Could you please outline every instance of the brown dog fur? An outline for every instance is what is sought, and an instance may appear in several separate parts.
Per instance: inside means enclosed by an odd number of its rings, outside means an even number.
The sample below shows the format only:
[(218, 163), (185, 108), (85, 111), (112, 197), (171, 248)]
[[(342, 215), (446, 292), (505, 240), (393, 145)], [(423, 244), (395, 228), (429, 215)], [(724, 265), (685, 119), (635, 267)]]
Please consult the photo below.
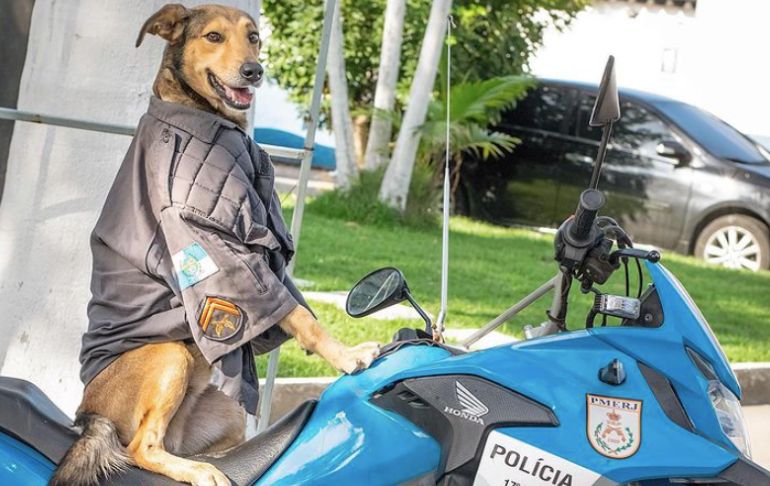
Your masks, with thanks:
[[(244, 441), (245, 413), (237, 403), (209, 384), (211, 369), (195, 345), (171, 342), (141, 346), (120, 356), (87, 385), (75, 422), (83, 428), (83, 434), (65, 456), (51, 481), (54, 485), (81, 485), (90, 484), (132, 464), (177, 480), (195, 485), (225, 486), (231, 484), (226, 476), (212, 465), (179, 457), (224, 451)], [(257, 61), (261, 44), (255, 23), (249, 15), (239, 10), (222, 6), (208, 5), (189, 9), (175, 3), (164, 7), (144, 23), (136, 43), (138, 48), (146, 33), (158, 35), (168, 41), (153, 89), (155, 95), (164, 100), (216, 113), (245, 127), (246, 112), (229, 106), (212, 85), (208, 74), (213, 74), (221, 82), (235, 88), (259, 85), (260, 80), (245, 80), (239, 73), (242, 63)], [(337, 369), (349, 373), (369, 366), (380, 348), (374, 343), (365, 343), (355, 347), (346, 347), (327, 333), (308, 310), (298, 305), (280, 324), (282, 329), (296, 338), (301, 347), (324, 358)], [(208, 36), (212, 31), (219, 34), (218, 42), (212, 42)]]

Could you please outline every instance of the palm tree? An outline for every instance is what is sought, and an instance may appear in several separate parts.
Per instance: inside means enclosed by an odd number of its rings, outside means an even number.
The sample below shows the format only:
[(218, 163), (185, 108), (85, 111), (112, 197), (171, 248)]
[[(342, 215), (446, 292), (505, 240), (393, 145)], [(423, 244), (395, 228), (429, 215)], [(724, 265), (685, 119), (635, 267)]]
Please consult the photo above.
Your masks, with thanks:
[(357, 177), (357, 168), (354, 147), (353, 129), (351, 116), (348, 104), (348, 92), (344, 54), (343, 19), (339, 1), (335, 6), (327, 63), (327, 71), (330, 91), (332, 118), (332, 126), (335, 140), (336, 180), (339, 187), (347, 189)]
[[(450, 154), (452, 177), (452, 195), (459, 184), (463, 154), (472, 154), (476, 159), (485, 160), (491, 157), (499, 157), (512, 150), (520, 140), (510, 135), (493, 130), (489, 127), (499, 122), (502, 112), (514, 106), (534, 83), (532, 79), (524, 76), (504, 76), (476, 82), (463, 82), (451, 87), (450, 134)], [(420, 129), (422, 135), (419, 153), (419, 162), (433, 166), (438, 174), (442, 173), (446, 146), (446, 96), (444, 88), (440, 97), (430, 102), (426, 121)]]
[(424, 124), (430, 98), (435, 81), (447, 24), (447, 18), (451, 8), (452, 0), (433, 0), (413, 80), (410, 89), (407, 108), (404, 114), (392, 157), (387, 167), (379, 193), (379, 199), (392, 207), (402, 210), (405, 208), (420, 137), (419, 127)]
[(406, 0), (388, 0), (386, 6), (382, 40), (381, 56), (374, 100), (374, 112), (372, 117), (364, 159), (364, 169), (373, 170), (382, 165), (386, 164), (389, 158), (389, 148), (392, 132), (392, 119), (388, 115), (394, 108), (399, 70), (405, 11), (406, 11)]

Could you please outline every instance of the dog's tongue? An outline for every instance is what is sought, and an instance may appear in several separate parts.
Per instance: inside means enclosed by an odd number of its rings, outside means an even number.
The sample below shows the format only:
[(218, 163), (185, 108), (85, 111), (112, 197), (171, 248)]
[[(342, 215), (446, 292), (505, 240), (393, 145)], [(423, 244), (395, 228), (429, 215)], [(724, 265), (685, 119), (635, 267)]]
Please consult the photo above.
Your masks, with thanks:
[(250, 104), (252, 100), (253, 95), (251, 91), (248, 87), (238, 88), (232, 88), (226, 85), (224, 86), (227, 96), (240, 104)]

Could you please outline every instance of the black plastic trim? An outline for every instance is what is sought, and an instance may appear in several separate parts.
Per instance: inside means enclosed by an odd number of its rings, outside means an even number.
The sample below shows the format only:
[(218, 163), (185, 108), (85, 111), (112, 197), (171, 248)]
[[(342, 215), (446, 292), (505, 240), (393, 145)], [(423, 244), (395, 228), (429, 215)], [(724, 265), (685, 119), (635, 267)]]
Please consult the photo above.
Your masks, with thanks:
[[(558, 420), (550, 408), (500, 385), (479, 377), (468, 375), (440, 375), (408, 379), (390, 386), (374, 394), (371, 402), (380, 407), (399, 414), (425, 431), (440, 443), (442, 454), (437, 476), (440, 484), (470, 484), (476, 471), (485, 440), (489, 432), (496, 428), (509, 426), (559, 426)], [(467, 412), (461, 401), (481, 402), (476, 408), (484, 413), (473, 414)]]
[(626, 319), (622, 321), (622, 326), (627, 326), (651, 328), (656, 328), (662, 326), (664, 319), (664, 315), (662, 305), (657, 290), (654, 285), (650, 285), (644, 292), (640, 298), (640, 313), (638, 318), (634, 320)]
[(770, 485), (770, 471), (767, 470), (746, 458), (741, 458), (720, 474), (719, 477), (730, 482), (734, 486), (766, 486)]
[(698, 368), (707, 380), (713, 381), (715, 380), (719, 380), (713, 367), (710, 362), (698, 353), (689, 347), (685, 347), (687, 353), (690, 357), (693, 362)]
[(662, 374), (642, 363), (638, 362), (639, 369), (666, 415), (673, 422), (685, 429), (694, 432), (694, 428), (670, 381)]

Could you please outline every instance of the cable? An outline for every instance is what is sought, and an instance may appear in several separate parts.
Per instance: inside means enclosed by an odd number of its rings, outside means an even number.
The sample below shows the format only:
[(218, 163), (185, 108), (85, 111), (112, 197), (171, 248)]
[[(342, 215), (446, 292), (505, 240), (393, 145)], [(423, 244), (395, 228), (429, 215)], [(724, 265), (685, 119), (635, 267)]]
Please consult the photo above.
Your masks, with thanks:
[(625, 294), (626, 296), (630, 296), (630, 278), (628, 264), (628, 258), (626, 257), (622, 257), (623, 267), (624, 265), (625, 285)]

